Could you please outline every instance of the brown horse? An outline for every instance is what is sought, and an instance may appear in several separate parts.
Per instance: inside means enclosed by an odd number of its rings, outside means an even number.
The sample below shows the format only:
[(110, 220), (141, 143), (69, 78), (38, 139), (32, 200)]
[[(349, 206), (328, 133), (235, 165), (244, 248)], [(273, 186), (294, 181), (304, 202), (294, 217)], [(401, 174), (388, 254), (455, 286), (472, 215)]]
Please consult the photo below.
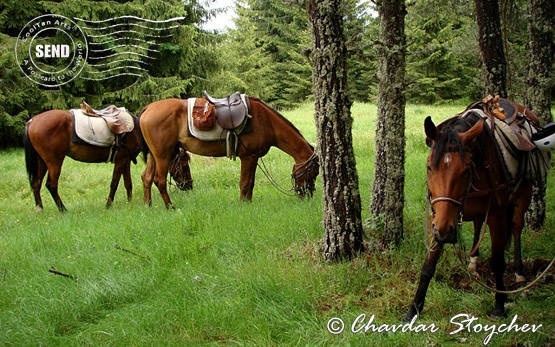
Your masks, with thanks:
[[(71, 112), (64, 110), (50, 110), (35, 116), (26, 123), (24, 139), (26, 166), (30, 183), (34, 196), (37, 212), (42, 212), (43, 206), (40, 191), (43, 179), (48, 171), (46, 186), (53, 198), (60, 212), (67, 211), (58, 193), (58, 182), (61, 171), (62, 164), (66, 156), (78, 161), (90, 163), (98, 163), (110, 161), (111, 148), (95, 146), (87, 144), (77, 144), (72, 141), (73, 122)], [(124, 135), (120, 145), (113, 156), (114, 167), (108, 200), (106, 206), (111, 207), (121, 176), (123, 175), (128, 200), (132, 199), (132, 183), (130, 171), (130, 165), (132, 161), (136, 164), (136, 158), (144, 145), (137, 117), (133, 117), (135, 126), (133, 131)], [(192, 183), (187, 160), (185, 169), (181, 169), (182, 175), (180, 181), (188, 179)], [(176, 151), (173, 155), (178, 155)]]
[[(251, 131), (239, 136), (237, 154), (241, 161), (240, 200), (251, 200), (253, 190), (258, 159), (266, 154), (273, 145), (294, 158), (295, 162), (293, 169), (294, 188), (298, 195), (302, 197), (306, 195), (311, 196), (315, 188), (314, 182), (318, 174), (318, 158), (314, 149), (303, 137), (293, 124), (273, 109), (257, 98), (250, 97)], [(139, 115), (142, 133), (152, 155), (148, 157), (147, 166), (142, 176), (144, 189), (144, 200), (145, 204), (151, 205), (151, 191), (152, 183), (156, 183), (167, 208), (173, 207), (167, 191), (166, 177), (170, 160), (168, 153), (177, 145), (183, 146), (187, 151), (204, 156), (219, 157), (226, 156), (226, 141), (202, 141), (190, 135), (188, 130), (187, 111), (187, 100), (175, 99), (167, 99), (148, 104)]]
[[(517, 274), (523, 276), (523, 269), (520, 246), (520, 237), (524, 224), (524, 215), (530, 203), (532, 191), (532, 181), (522, 176), (520, 183), (516, 184), (507, 178), (501, 169), (503, 165), (490, 129), (484, 126), (484, 119), (474, 115), (464, 118), (456, 116), (436, 127), (429, 116), (425, 121), (425, 132), (431, 149), (427, 162), (427, 179), (429, 194), (429, 203), (432, 208), (431, 230), (433, 237), (433, 242), (426, 256), (415, 297), (404, 320), (409, 321), (422, 311), (428, 287), (443, 249), (444, 244), (457, 242), (457, 237), (462, 221), (474, 221), (473, 257), (477, 255), (478, 241), (481, 227), (484, 222), (488, 225), (491, 239), (491, 253), (490, 266), (494, 273), (496, 286), (495, 306), (491, 314), (497, 318), (506, 315), (504, 304), (507, 298), (503, 278), (503, 274), (506, 266), (504, 254), (512, 235), (514, 239), (514, 266)], [(518, 113), (522, 114), (537, 124), (538, 118), (523, 106), (512, 104)], [(481, 107), (481, 104), (474, 104), (475, 107)]]

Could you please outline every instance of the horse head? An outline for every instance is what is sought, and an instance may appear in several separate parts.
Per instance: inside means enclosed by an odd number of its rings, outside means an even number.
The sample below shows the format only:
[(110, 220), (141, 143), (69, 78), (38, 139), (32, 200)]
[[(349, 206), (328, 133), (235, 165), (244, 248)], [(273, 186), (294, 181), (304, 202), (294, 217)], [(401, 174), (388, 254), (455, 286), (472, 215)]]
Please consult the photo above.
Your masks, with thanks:
[(178, 147), (174, 152), (174, 156), (171, 162), (169, 167), (169, 171), (171, 176), (175, 181), (177, 186), (180, 190), (193, 190), (193, 180), (190, 171), (190, 156), (184, 148)]
[(427, 161), (427, 179), (429, 199), (432, 209), (431, 232), (437, 243), (455, 243), (457, 239), (457, 232), (459, 224), (462, 220), (462, 216), (465, 200), (470, 187), (473, 173), (472, 156), (470, 148), (471, 143), (482, 133), (485, 121), (481, 120), (472, 126), (465, 121), (458, 122), (457, 118), (440, 127), (436, 127), (431, 118), (427, 117), (424, 124), (427, 141), (431, 148)]
[(299, 164), (294, 164), (292, 174), (292, 178), (294, 187), (293, 189), (300, 198), (304, 198), (305, 196), (312, 197), (315, 190), (315, 181), (319, 173), (319, 160), (318, 155), (316, 151), (314, 151), (310, 158), (304, 162)]

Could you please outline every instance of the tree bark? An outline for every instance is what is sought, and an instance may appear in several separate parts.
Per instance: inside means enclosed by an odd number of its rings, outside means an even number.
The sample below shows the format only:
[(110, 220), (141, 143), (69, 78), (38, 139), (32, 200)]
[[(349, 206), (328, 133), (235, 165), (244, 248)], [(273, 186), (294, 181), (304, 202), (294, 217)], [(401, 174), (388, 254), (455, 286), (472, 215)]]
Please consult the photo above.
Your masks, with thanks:
[(483, 70), (483, 75), (485, 87), (485, 94), (498, 95), (502, 97), (507, 97), (507, 67), (505, 55), (503, 47), (503, 41), (498, 0), (475, 0), (476, 11), (478, 30), (479, 35), (478, 40)]
[(374, 219), (383, 219), (383, 232), (381, 238), (382, 244), (386, 247), (399, 244), (403, 237), (403, 220), (405, 172), (404, 168), (405, 156), (405, 106), (406, 102), (404, 93), (405, 87), (405, 63), (406, 38), (404, 29), (406, 10), (404, 0), (378, 1), (378, 11), (381, 19), (380, 36), (378, 83), (378, 118), (375, 143), (376, 151), (375, 170), (370, 209), (370, 213)]
[[(551, 101), (552, 85), (550, 73), (554, 60), (555, 48), (554, 37), (553, 33), (555, 29), (555, 2), (552, 0), (529, 0), (529, 20), (528, 27), (530, 51), (529, 77), (527, 82), (528, 86), (528, 100), (531, 108), (539, 117), (544, 124), (552, 121), (553, 119), (551, 112)], [(546, 212), (545, 195), (546, 191), (545, 186), (545, 182), (540, 182), (540, 184), (535, 186), (531, 204), (526, 216), (527, 225), (533, 230), (537, 231), (541, 229), (545, 222)]]
[(323, 218), (324, 236), (321, 242), (321, 249), (325, 259), (334, 261), (352, 257), (364, 249), (361, 213), (361, 202), (358, 184), (358, 177), (352, 142), (352, 129), (351, 104), (347, 94), (347, 52), (343, 28), (343, 9), (341, 0), (308, 0), (306, 4), (312, 28), (313, 93), (315, 101), (315, 116), (320, 154), (321, 175), (323, 184)]

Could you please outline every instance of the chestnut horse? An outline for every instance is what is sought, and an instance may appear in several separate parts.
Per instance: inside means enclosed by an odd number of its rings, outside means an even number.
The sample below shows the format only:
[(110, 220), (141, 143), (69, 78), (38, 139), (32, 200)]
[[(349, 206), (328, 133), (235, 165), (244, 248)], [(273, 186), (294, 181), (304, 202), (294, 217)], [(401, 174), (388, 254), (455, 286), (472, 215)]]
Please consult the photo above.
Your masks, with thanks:
[[(431, 230), (434, 241), (427, 253), (414, 299), (404, 320), (409, 321), (422, 311), (428, 287), (445, 244), (456, 243), (461, 221), (474, 221), (474, 230), (473, 255), (477, 255), (478, 242), (480, 231), (484, 222), (488, 225), (491, 239), (491, 251), (490, 266), (494, 274), (496, 291), (495, 298), (495, 306), (491, 314), (495, 317), (506, 316), (504, 305), (507, 298), (503, 278), (506, 265), (504, 257), (505, 250), (513, 235), (514, 241), (514, 265), (517, 275), (523, 276), (520, 237), (524, 224), (524, 216), (531, 201), (532, 183), (530, 179), (522, 178), (521, 184), (513, 184), (501, 169), (503, 164), (490, 129), (486, 128), (483, 118), (473, 115), (464, 119), (459, 116), (454, 117), (436, 127), (430, 117), (426, 118), (424, 126), (428, 144), (432, 145), (427, 161), (427, 179), (429, 194), (429, 203), (432, 208)], [(520, 105), (512, 104), (518, 112), (537, 124), (538, 120), (534, 114)]]
[[(267, 154), (270, 148), (274, 145), (294, 158), (295, 162), (292, 176), (297, 194), (302, 197), (306, 195), (311, 196), (315, 188), (315, 180), (319, 172), (318, 158), (314, 149), (304, 138), (294, 125), (275, 110), (256, 98), (250, 97), (250, 131), (239, 136), (237, 154), (241, 161), (240, 200), (251, 200), (255, 181), (255, 173), (259, 158)], [(187, 111), (187, 100), (175, 99), (167, 99), (148, 104), (139, 115), (141, 130), (151, 154), (148, 158), (146, 168), (142, 176), (144, 189), (144, 201), (146, 205), (151, 205), (151, 189), (153, 181), (158, 188), (165, 204), (168, 209), (173, 206), (167, 191), (167, 184), (166, 179), (170, 158), (168, 154), (176, 145), (180, 145), (188, 151), (202, 156), (221, 157), (226, 156), (226, 144), (225, 140), (217, 141), (202, 141), (190, 135), (188, 130)]]
[[(58, 182), (61, 171), (62, 164), (66, 156), (78, 161), (90, 163), (100, 163), (110, 161), (111, 148), (95, 146), (87, 144), (77, 144), (72, 141), (73, 120), (70, 112), (65, 110), (50, 110), (37, 115), (28, 121), (25, 128), (24, 139), (26, 166), (30, 183), (34, 196), (37, 212), (42, 212), (43, 206), (40, 191), (43, 179), (48, 171), (46, 186), (53, 198), (60, 212), (66, 212), (67, 210), (58, 193)], [(110, 190), (106, 206), (111, 207), (121, 176), (123, 175), (128, 200), (132, 199), (132, 183), (130, 171), (130, 165), (132, 161), (136, 164), (136, 158), (145, 144), (140, 131), (138, 118), (133, 116), (133, 120), (135, 124), (133, 131), (124, 135), (120, 145), (113, 156), (114, 167)], [(189, 181), (185, 186), (192, 187), (187, 154), (186, 168), (179, 168), (182, 173), (178, 182)], [(174, 152), (175, 157), (179, 154)]]

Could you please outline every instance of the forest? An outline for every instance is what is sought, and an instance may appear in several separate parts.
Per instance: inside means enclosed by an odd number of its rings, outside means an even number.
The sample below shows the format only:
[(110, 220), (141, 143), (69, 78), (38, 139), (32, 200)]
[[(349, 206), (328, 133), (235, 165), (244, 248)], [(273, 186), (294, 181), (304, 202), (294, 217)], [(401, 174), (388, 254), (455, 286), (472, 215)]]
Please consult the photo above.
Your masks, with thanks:
[[(299, 1), (266, 0), (241, 0), (229, 2), (236, 12), (235, 28), (223, 31), (207, 31), (202, 26), (217, 14), (217, 10), (210, 10), (209, 1), (120, 0), (116, 1), (67, 0), (63, 1), (7, 0), (0, 5), (0, 148), (21, 145), (21, 136), (25, 122), (34, 115), (49, 109), (72, 109), (85, 99), (92, 107), (100, 108), (113, 104), (125, 107), (137, 114), (146, 104), (163, 98), (200, 96), (204, 89), (217, 96), (224, 96), (239, 91), (261, 98), (280, 111), (290, 109), (312, 98), (311, 37), (307, 11)], [(406, 38), (406, 82), (405, 91), (407, 102), (414, 104), (441, 104), (457, 100), (472, 101), (482, 97), (482, 81), (474, 3), (463, 0), (422, 0), (408, 3), (405, 28)], [(61, 86), (45, 87), (33, 82), (23, 74), (16, 60), (16, 45), (19, 33), (32, 18), (49, 13), (74, 19), (84, 30), (89, 42), (89, 54), (83, 70), (77, 78)], [(348, 90), (350, 99), (355, 102), (374, 102), (377, 95), (377, 50), (379, 46), (379, 19), (373, 1), (348, 0), (345, 33), (348, 56)], [(525, 101), (528, 58), (527, 1), (519, 0), (499, 1), (507, 63), (508, 96), (520, 102)], [(135, 73), (115, 76), (104, 73), (94, 59), (102, 58), (92, 45), (100, 40), (94, 34), (101, 22), (109, 18), (120, 18), (117, 23), (122, 30), (133, 28), (123, 45), (104, 39), (104, 51), (134, 58), (131, 67)], [(157, 22), (150, 26), (138, 25), (135, 17)], [(158, 35), (151, 35), (154, 25)]]

